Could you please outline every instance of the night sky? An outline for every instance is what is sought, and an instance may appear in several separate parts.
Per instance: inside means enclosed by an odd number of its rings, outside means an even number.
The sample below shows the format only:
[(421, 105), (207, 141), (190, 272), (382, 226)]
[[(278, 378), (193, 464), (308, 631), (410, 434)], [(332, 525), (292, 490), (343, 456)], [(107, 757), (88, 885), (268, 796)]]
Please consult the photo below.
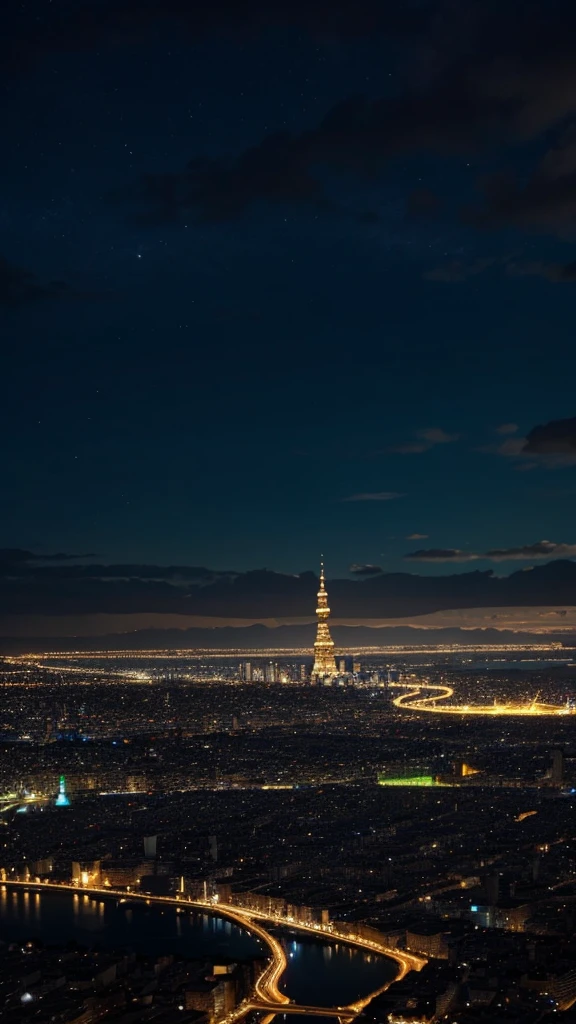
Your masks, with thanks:
[(576, 552), (575, 298), (576, 294), (576, 15), (572, 2), (294, 2), (158, 0), (31, 0), (2, 6), (1, 22), (2, 148), (0, 319), (5, 352), (2, 362), (2, 546), (42, 554), (90, 555), (89, 562), (196, 566), (243, 571), (265, 567), (289, 574), (316, 568), (322, 550), (331, 576), (347, 576), (350, 566), (438, 575), (492, 567), (498, 575)]

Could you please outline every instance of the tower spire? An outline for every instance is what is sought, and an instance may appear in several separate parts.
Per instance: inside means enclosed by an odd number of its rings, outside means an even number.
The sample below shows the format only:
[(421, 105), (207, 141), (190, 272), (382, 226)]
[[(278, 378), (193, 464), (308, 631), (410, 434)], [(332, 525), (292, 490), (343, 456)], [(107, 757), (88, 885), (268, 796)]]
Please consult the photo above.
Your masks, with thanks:
[(330, 609), (328, 605), (328, 597), (325, 586), (324, 563), (321, 555), (319, 586), (316, 611), (317, 619), (317, 633), (314, 645), (314, 663), (312, 671), (312, 677), (320, 678), (328, 676), (332, 677), (336, 675), (336, 664), (334, 656), (334, 643), (331, 637), (328, 622), (330, 614)]

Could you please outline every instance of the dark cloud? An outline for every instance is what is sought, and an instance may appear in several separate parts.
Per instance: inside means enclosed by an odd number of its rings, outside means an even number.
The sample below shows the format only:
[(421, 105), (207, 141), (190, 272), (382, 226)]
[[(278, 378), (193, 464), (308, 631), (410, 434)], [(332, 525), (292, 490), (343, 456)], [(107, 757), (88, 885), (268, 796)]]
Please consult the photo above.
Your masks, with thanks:
[(508, 435), (516, 433), (518, 429), (518, 425), (514, 423), (504, 423), (495, 428), (497, 433), (503, 435)]
[(94, 558), (91, 554), (71, 554), (67, 553), (45, 554), (37, 554), (25, 549), (0, 549), (0, 576), (10, 576), (15, 573), (20, 576), (46, 580), (76, 580), (80, 579), (100, 581), (114, 579), (139, 580), (193, 581), (205, 584), (219, 578), (231, 578), (236, 574), (226, 571), (215, 571), (202, 567), (180, 566), (161, 566), (146, 564), (125, 564), (103, 565), (90, 563), (69, 565), (80, 559)]
[(517, 469), (530, 470), (541, 468), (553, 469), (576, 465), (576, 418), (556, 421), (535, 427), (525, 436), (511, 436), (498, 445), (482, 449), (516, 460)]
[(392, 500), (406, 496), (402, 493), (391, 491), (383, 491), (381, 492), (361, 492), (341, 499), (341, 501), (345, 503), (350, 502), (356, 502), (377, 501), (379, 502)]
[[(329, 212), (336, 210), (325, 189), (322, 169), (326, 167), (370, 177), (381, 172), (391, 158), (404, 152), (447, 148), (461, 151), (474, 143), (478, 133), (470, 130), (477, 107), (477, 97), (472, 89), (450, 79), (439, 84), (436, 90), (399, 99), (374, 100), (361, 97), (346, 100), (333, 107), (316, 128), (298, 135), (283, 134), (269, 137), (235, 157), (224, 160), (195, 159), (182, 171), (170, 174), (147, 176), (120, 197), (134, 202), (140, 219), (155, 222), (172, 221), (182, 216), (191, 217), (203, 222), (215, 222), (237, 218), (259, 202), (304, 203)], [(490, 100), (489, 106), (499, 107), (498, 102)]]
[[(229, 220), (261, 201), (311, 203), (333, 209), (324, 185), (324, 168), (351, 172), (369, 179), (380, 174), (392, 158), (406, 154), (424, 152), (466, 154), (495, 146), (533, 139), (576, 111), (576, 16), (570, 5), (552, 0), (555, 15), (541, 2), (522, 5), (518, 0), (504, 10), (494, 3), (463, 3), (457, 20), (453, 5), (435, 5), (425, 40), (415, 35), (419, 45), (428, 48), (428, 73), (414, 78), (407, 92), (379, 98), (353, 97), (337, 103), (315, 127), (299, 134), (269, 137), (238, 155), (215, 161), (194, 160), (188, 167), (170, 174), (146, 178), (136, 185), (131, 196), (146, 219), (171, 220), (182, 215), (205, 221)], [(525, 217), (532, 200), (529, 187), (527, 195), (515, 191), (493, 196), (484, 221)], [(332, 21), (324, 8), (318, 24), (324, 20), (327, 32)], [(459, 267), (436, 272), (440, 275), (464, 273)], [(461, 278), (436, 276), (436, 281)]]
[(412, 533), (405, 538), (408, 540), (419, 540), (428, 539), (428, 535), (427, 535), (420, 533)]
[(542, 456), (559, 456), (576, 454), (576, 417), (554, 421), (534, 427), (527, 435), (521, 450), (523, 454)]
[[(272, 136), (227, 163), (203, 159), (192, 160), (182, 173), (145, 176), (132, 195), (138, 209), (137, 219), (155, 223), (177, 220), (181, 215), (191, 215), (199, 221), (212, 222), (225, 221), (237, 218), (256, 202), (266, 201), (280, 203), (292, 202), (305, 203), (330, 212), (335, 208), (328, 200), (320, 181), (315, 178), (303, 151), (293, 144), (287, 135)], [(130, 197), (130, 191), (118, 194), (119, 199)]]
[(477, 554), (457, 549), (439, 549), (420, 549), (404, 556), (408, 560), (428, 562), (465, 562), (477, 560), (480, 556)]
[(450, 434), (441, 428), (426, 428), (415, 432), (415, 440), (406, 442), (393, 446), (388, 449), (389, 452), (399, 454), (415, 454), (425, 452), (436, 446), (456, 442), (459, 438), (459, 434)]
[(572, 283), (576, 282), (576, 260), (566, 264), (556, 263), (547, 263), (536, 261), (524, 263), (509, 263), (506, 268), (508, 274), (517, 277), (537, 276), (553, 283)]
[(427, 428), (418, 432), (418, 436), (431, 445), (437, 445), (451, 443), (459, 439), (459, 434), (450, 434), (441, 428)]
[[(528, 181), (523, 184), (505, 177), (496, 179), (486, 186), (487, 204), (480, 221), (490, 226), (511, 225), (524, 229), (536, 230), (563, 236), (573, 236), (576, 230), (576, 130), (572, 128), (563, 136), (559, 145), (548, 151)], [(552, 281), (573, 280), (576, 273), (574, 264), (562, 265), (532, 263), (523, 268), (511, 268), (511, 272), (539, 274)], [(572, 72), (566, 94), (572, 101), (571, 111), (573, 112), (576, 93), (576, 73)]]
[(472, 552), (455, 549), (423, 549), (410, 553), (405, 556), (407, 560), (435, 562), (464, 562), (481, 560), (500, 561), (543, 559), (563, 559), (576, 557), (576, 544), (558, 543), (543, 540), (532, 544), (507, 548), (489, 550), (485, 552)]
[(24, 565), (38, 559), (40, 557), (25, 549), (8, 548), (4, 549), (0, 549), (0, 567)]
[(15, 308), (39, 302), (44, 300), (58, 298), (69, 294), (67, 286), (62, 282), (51, 282), (47, 284), (42, 283), (33, 272), (14, 265), (0, 257), (0, 306), (8, 308)]
[(572, 558), (576, 558), (576, 544), (558, 543), (543, 540), (532, 544), (504, 549), (491, 549), (483, 557), (496, 561), (519, 560)]
[[(180, 566), (48, 564), (11, 552), (0, 574), (0, 616), (28, 616), (92, 616), (96, 615), (119, 616), (149, 613), (251, 620), (308, 616), (313, 621), (318, 579), (312, 571), (293, 576), (264, 570), (223, 573), (207, 568)], [(329, 579), (330, 602), (335, 614), (357, 619), (426, 614), (441, 610), (462, 608), (549, 605), (576, 605), (576, 563), (560, 560), (506, 577), (495, 577), (490, 570), (459, 573), (446, 576), (421, 576), (416, 573), (383, 573), (370, 566), (370, 573), (351, 573), (357, 578)], [(437, 549), (412, 554), (429, 562), (470, 560), (470, 552)], [(530, 559), (565, 555), (574, 545), (555, 545), (545, 553), (541, 543), (532, 547)], [(507, 549), (515, 553), (529, 549)]]
[[(367, 0), (317, 0), (281, 0), (272, 4), (257, 0), (67, 0), (49, 5), (37, 0), (37, 18), (27, 5), (25, 15), (4, 4), (4, 24), (0, 24), (0, 62), (18, 70), (50, 53), (139, 44), (157, 38), (164, 25), (177, 26), (181, 38), (192, 43), (213, 33), (242, 40), (258, 38), (266, 28), (291, 27), (312, 33), (321, 40), (372, 37), (375, 32), (407, 38), (420, 59), (407, 91), (377, 98), (352, 97), (336, 104), (317, 125), (299, 134), (267, 137), (239, 154), (216, 160), (196, 159), (172, 173), (144, 177), (124, 196), (146, 221), (169, 221), (183, 216), (212, 222), (234, 219), (260, 201), (305, 203), (327, 211), (337, 209), (324, 188), (323, 168), (351, 171), (366, 178), (379, 174), (394, 156), (417, 152), (466, 153), (497, 144), (531, 139), (576, 111), (576, 13), (568, 0), (534, 0), (529, 4), (514, 0), (504, 6), (493, 1), (464, 0), (456, 6), (448, 0), (419, 0), (393, 5)], [(565, 153), (562, 158), (550, 159), (542, 173), (560, 182), (574, 171)], [(436, 197), (421, 189), (408, 199), (411, 214), (432, 213)], [(520, 199), (508, 194), (487, 213), (488, 220), (507, 216), (506, 206), (531, 206), (531, 194)], [(507, 215), (525, 217), (525, 211), (511, 209)]]
[(492, 447), (488, 447), (483, 450), (491, 451), (495, 451), (500, 455), (508, 457), (517, 457), (521, 456), (526, 442), (526, 438), (519, 436), (515, 437), (509, 436), (506, 440), (500, 443), (496, 448)]
[[(481, 220), (488, 225), (514, 225), (520, 228), (541, 231), (565, 237), (573, 237), (576, 231), (576, 126), (572, 123), (569, 128), (561, 134), (559, 140), (546, 153), (527, 181), (520, 182), (506, 177), (498, 178), (487, 186), (486, 192), (487, 204)], [(552, 281), (572, 281), (576, 275), (575, 264), (536, 264), (529, 265), (527, 272), (538, 273)], [(565, 72), (565, 83), (566, 113), (574, 113), (574, 98), (576, 94), (576, 73), (574, 69), (575, 51), (572, 69)]]
[(56, 553), (54, 554), (36, 554), (26, 549), (10, 548), (0, 549), (0, 575), (5, 571), (11, 568), (18, 568), (21, 570), (27, 566), (32, 568), (35, 563), (42, 562), (65, 562), (85, 558), (92, 558), (95, 556), (89, 553), (83, 554)]
[(372, 576), (377, 575), (383, 572), (382, 568), (379, 566), (371, 564), (355, 564), (355, 563), (349, 566), (349, 572), (354, 575), (363, 576)]

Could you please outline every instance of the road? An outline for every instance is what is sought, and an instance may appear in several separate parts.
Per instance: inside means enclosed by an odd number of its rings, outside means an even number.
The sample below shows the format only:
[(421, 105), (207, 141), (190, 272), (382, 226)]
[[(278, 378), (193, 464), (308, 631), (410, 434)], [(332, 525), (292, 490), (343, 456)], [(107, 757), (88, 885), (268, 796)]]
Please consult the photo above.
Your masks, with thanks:
[[(285, 917), (277, 917), (227, 904), (173, 897), (154, 896), (95, 886), (86, 887), (63, 883), (6, 881), (0, 884), (34, 890), (65, 891), (101, 897), (112, 897), (165, 905), (201, 910), (227, 918), (252, 934), (269, 948), (270, 959), (255, 983), (253, 993), (217, 1024), (232, 1024), (252, 1010), (258, 1010), (272, 1015), (276, 1013), (297, 1013), (309, 1015), (339, 1017), (344, 1022), (351, 1021), (374, 997), (382, 992), (394, 981), (401, 979), (411, 970), (419, 970), (426, 964), (426, 959), (357, 935), (341, 932), (333, 925), (312, 925)], [(345, 1007), (323, 1007), (303, 1006), (293, 1003), (278, 987), (287, 965), (286, 955), (280, 942), (263, 927), (261, 921), (309, 933), (332, 942), (336, 941), (384, 956), (395, 961), (399, 968), (395, 978), (364, 999)]]
[[(317, 937), (345, 943), (354, 947), (381, 955), (393, 960), (399, 965), (399, 972), (395, 980), (402, 978), (411, 970), (419, 971), (426, 963), (426, 959), (363, 937), (338, 930), (337, 926), (333, 925), (308, 924), (289, 917), (279, 917), (254, 911), (244, 911), (254, 923), (255, 919), (313, 934)], [(225, 916), (236, 909), (233, 905), (217, 904), (217, 908), (224, 911)], [(207, 904), (201, 904), (205, 909)]]
[(449, 714), (491, 716), (536, 716), (567, 715), (576, 713), (576, 709), (570, 708), (566, 705), (554, 705), (541, 702), (536, 698), (523, 704), (504, 703), (500, 704), (496, 703), (486, 705), (476, 704), (440, 704), (454, 696), (454, 689), (446, 685), (432, 684), (425, 680), (421, 682), (416, 681), (409, 684), (389, 684), (393, 687), (409, 690), (392, 700), (393, 705), (404, 710)]
[(284, 1014), (291, 1014), (330, 1017), (331, 1018), (337, 1017), (341, 1022), (350, 1022), (354, 1020), (357, 1015), (357, 1011), (344, 1007), (320, 1007), (289, 1003), (280, 1007), (273, 1003), (267, 1004), (263, 1002), (255, 1001), (250, 1001), (247, 1006), (247, 1010), (255, 1010), (261, 1012), (266, 1012), (274, 1016), (279, 1013)]

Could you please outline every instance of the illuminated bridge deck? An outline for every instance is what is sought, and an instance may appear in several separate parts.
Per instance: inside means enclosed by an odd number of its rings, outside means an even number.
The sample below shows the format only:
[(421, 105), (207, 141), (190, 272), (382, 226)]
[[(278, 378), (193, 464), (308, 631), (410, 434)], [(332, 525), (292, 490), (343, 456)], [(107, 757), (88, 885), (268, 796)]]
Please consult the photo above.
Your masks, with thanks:
[(281, 1014), (289, 1014), (306, 1015), (337, 1018), (341, 1021), (346, 1022), (353, 1021), (358, 1014), (358, 1011), (348, 1008), (312, 1006), (289, 1003), (280, 1006), (276, 1003), (268, 1003), (254, 1001), (250, 1001), (247, 1010), (255, 1010), (276, 1015)]

